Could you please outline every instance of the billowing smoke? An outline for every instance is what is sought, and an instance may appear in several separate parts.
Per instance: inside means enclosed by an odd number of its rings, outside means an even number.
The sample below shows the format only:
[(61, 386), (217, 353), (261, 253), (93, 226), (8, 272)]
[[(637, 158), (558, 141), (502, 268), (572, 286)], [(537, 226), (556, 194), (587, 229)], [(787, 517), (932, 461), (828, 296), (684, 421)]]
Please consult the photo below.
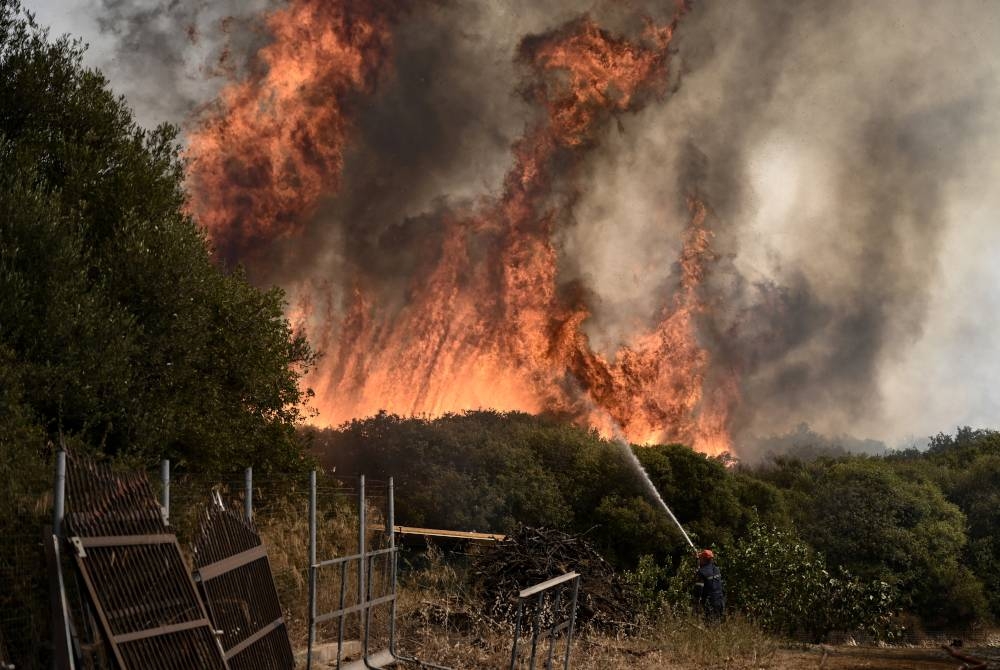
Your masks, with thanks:
[[(86, 0), (56, 0), (62, 13), (85, 1), (86, 15), (93, 19), (93, 27), (78, 21), (67, 26), (75, 36), (81, 34), (92, 44), (89, 59), (111, 79), (119, 93), (126, 95), (140, 122), (151, 127), (166, 121), (181, 123), (200, 107), (216, 96), (227, 80), (245, 75), (254, 53), (270, 39), (261, 23), (262, 15), (279, 5), (279, 0)], [(33, 0), (45, 9), (50, 0)]]
[[(726, 445), (720, 433), (732, 434), (736, 451), (748, 457), (745, 436), (782, 434), (804, 422), (820, 432), (857, 434), (892, 440), (994, 415), (1000, 400), (988, 379), (1000, 363), (981, 334), (998, 318), (974, 308), (993, 296), (983, 276), (999, 280), (986, 252), (1000, 241), (987, 212), (996, 211), (998, 66), (998, 8), (978, 3), (697, 2), (667, 39), (678, 8), (670, 2), (294, 2), (261, 22), (264, 51), (236, 67), (236, 81), (222, 93), (222, 106), (198, 117), (192, 137), (194, 211), (206, 222), (224, 262), (242, 262), (257, 282), (283, 284), (294, 296), (293, 312), (327, 355), (314, 384), (322, 419), (338, 421), (382, 405), (401, 412), (436, 412), (476, 405), (559, 411), (602, 428), (623, 424), (630, 438), (702, 440), (706, 450)], [(606, 72), (537, 55), (564, 46), (574, 63), (605, 48), (620, 54)], [(184, 68), (157, 53), (185, 54), (176, 35), (146, 54), (168, 81)], [(592, 116), (575, 140), (556, 131), (552, 106)], [(978, 363), (953, 355), (959, 337), (977, 338)], [(959, 404), (950, 398), (975, 378), (982, 393)], [(630, 85), (613, 67), (646, 69)], [(958, 278), (978, 278), (978, 295)]]
[[(664, 152), (649, 148), (655, 144), (675, 147), (691, 141), (705, 157), (703, 189), (718, 218), (717, 251), (730, 260), (712, 276), (717, 308), (708, 312), (710, 349), (740, 369), (744, 402), (733, 423), (736, 433), (776, 434), (803, 420), (827, 433), (847, 431), (889, 438), (920, 426), (929, 407), (910, 406), (900, 413), (898, 369), (909, 366), (914, 347), (944, 315), (934, 293), (956, 263), (941, 252), (956, 231), (978, 236), (977, 223), (961, 219), (957, 209), (978, 198), (998, 203), (977, 181), (985, 152), (996, 166), (994, 106), (996, 102), (998, 52), (990, 37), (1000, 14), (975, 3), (800, 3), (706, 3), (699, 17), (685, 25), (679, 49), (689, 74), (669, 107), (644, 110), (630, 136), (643, 140), (607, 146), (607, 164), (595, 168), (596, 179), (609, 167), (626, 166), (641, 174), (663, 163)], [(926, 386), (925, 402), (933, 406), (952, 390), (933, 387), (936, 377), (911, 381)], [(674, 171), (690, 171), (691, 162), (675, 152)], [(948, 301), (976, 310), (964, 295), (950, 295)], [(928, 350), (923, 358), (932, 360), (945, 352)], [(959, 412), (944, 420), (961, 421)]]

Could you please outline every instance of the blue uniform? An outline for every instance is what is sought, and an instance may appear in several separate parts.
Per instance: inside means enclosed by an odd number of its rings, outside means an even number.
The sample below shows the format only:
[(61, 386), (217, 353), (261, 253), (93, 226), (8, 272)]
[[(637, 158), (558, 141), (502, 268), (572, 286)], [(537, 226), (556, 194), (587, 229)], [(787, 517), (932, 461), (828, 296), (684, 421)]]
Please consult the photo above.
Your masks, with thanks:
[(724, 612), (725, 604), (725, 598), (724, 585), (720, 571), (714, 562), (709, 562), (699, 567), (696, 573), (695, 594), (696, 601), (702, 608), (707, 618), (714, 619), (721, 618)]

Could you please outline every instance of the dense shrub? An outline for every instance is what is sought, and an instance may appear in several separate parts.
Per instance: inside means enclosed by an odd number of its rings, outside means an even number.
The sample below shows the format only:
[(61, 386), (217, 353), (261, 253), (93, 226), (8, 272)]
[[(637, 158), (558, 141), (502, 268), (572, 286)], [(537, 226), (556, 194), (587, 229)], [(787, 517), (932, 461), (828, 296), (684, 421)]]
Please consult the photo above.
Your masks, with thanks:
[(896, 591), (887, 583), (877, 579), (855, 578), (842, 567), (830, 570), (824, 557), (791, 532), (773, 529), (759, 523), (752, 523), (746, 534), (721, 553), (719, 562), (728, 585), (729, 606), (743, 613), (770, 631), (821, 642), (831, 632), (864, 632), (877, 639), (893, 638), (892, 617), (896, 610)]

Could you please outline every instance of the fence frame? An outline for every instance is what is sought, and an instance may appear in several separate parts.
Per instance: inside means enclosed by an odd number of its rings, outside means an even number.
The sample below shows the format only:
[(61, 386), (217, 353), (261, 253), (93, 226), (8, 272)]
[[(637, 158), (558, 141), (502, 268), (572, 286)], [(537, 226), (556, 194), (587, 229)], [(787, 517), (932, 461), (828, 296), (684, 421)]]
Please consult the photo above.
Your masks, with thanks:
[[(115, 475), (105, 466), (101, 467), (76, 457), (74, 461), (74, 477), (77, 483), (87, 479), (91, 485), (68, 498), (80, 508), (69, 513), (69, 542), (73, 549), (75, 562), (85, 587), (86, 596), (96, 615), (113, 659), (120, 669), (137, 667), (127, 662), (121, 646), (183, 633), (189, 636), (201, 635), (197, 652), (199, 661), (208, 661), (221, 670), (228, 668), (200, 595), (185, 562), (176, 536), (170, 529), (145, 474)], [(132, 548), (156, 547), (161, 570), (175, 578), (172, 604), (187, 608), (192, 616), (180, 622), (145, 622), (130, 614), (134, 630), (120, 633), (115, 629), (123, 622), (111, 620), (109, 608), (113, 605), (120, 612), (132, 612), (143, 593), (127, 591), (128, 602), (110, 602), (110, 596), (94, 580), (99, 574), (104, 586), (114, 581), (123, 594), (134, 585), (121, 575), (122, 565), (112, 569), (103, 557), (97, 564), (96, 573), (90, 566), (95, 557), (87, 551)], [(55, 520), (62, 521), (62, 502), (57, 499)], [(150, 514), (155, 504), (159, 513)], [(60, 535), (65, 536), (67, 532), (60, 527)], [(57, 473), (57, 487), (62, 478)]]
[[(270, 651), (282, 657), (268, 656), (274, 667), (294, 668), (294, 655), (288, 636), (287, 628), (274, 582), (267, 550), (250, 518), (244, 516), (245, 510), (230, 509), (217, 499), (210, 503), (202, 520), (198, 537), (193, 544), (196, 548), (194, 578), (213, 626), (221, 626), (225, 618), (221, 612), (220, 595), (240, 600), (255, 610), (253, 614), (265, 614), (266, 618), (257, 628), (237, 642), (230, 640), (225, 633), (219, 638), (225, 660), (233, 667), (240, 667), (244, 661), (238, 657), (245, 652), (260, 652), (259, 646), (268, 644), (268, 638), (273, 635), (280, 636), (280, 642), (271, 641)], [(264, 573), (258, 573), (256, 579), (245, 577), (236, 584), (222, 582), (223, 593), (219, 593), (208, 584), (233, 574), (239, 575), (242, 570), (254, 570), (250, 566), (256, 563), (258, 572), (263, 567)], [(203, 564), (199, 552), (206, 552), (216, 556), (215, 560)], [(236, 527), (225, 528), (226, 523), (235, 523)], [(235, 643), (227, 647), (227, 641)]]
[[(544, 667), (548, 670), (553, 669), (553, 664), (556, 636), (564, 630), (567, 630), (565, 649), (563, 660), (563, 669), (568, 670), (575, 626), (581, 576), (575, 572), (570, 572), (521, 590), (518, 594), (518, 604), (509, 669), (513, 670), (517, 667), (518, 653), (522, 624), (526, 606), (534, 605), (536, 611), (532, 628), (529, 670), (535, 670), (539, 638), (543, 636), (548, 639), (548, 652)], [(561, 620), (554, 618), (552, 624), (542, 631), (540, 624), (547, 594), (554, 591), (554, 601), (551, 597), (549, 602), (555, 602), (552, 612), (558, 612), (562, 596), (571, 581), (572, 597), (570, 611), (567, 618)]]
[[(444, 670), (451, 669), (399, 654), (396, 648), (396, 633), (398, 548), (395, 541), (394, 479), (389, 478), (386, 494), (387, 517), (384, 530), (387, 535), (389, 547), (372, 551), (368, 550), (367, 535), (368, 530), (364, 474), (358, 476), (358, 529), (359, 533), (358, 554), (322, 560), (317, 559), (317, 493), (316, 470), (310, 473), (309, 529), (309, 619), (306, 670), (312, 670), (317, 625), (335, 619), (339, 619), (336, 670), (359, 670), (365, 668), (379, 668), (396, 663), (414, 664), (421, 668)], [(319, 569), (340, 567), (340, 589), (337, 609), (322, 613), (317, 613), (317, 596)], [(389, 638), (388, 647), (374, 652), (369, 648), (372, 610), (381, 605), (388, 605), (390, 609), (388, 625)], [(343, 662), (344, 633), (347, 617), (358, 613), (363, 656), (359, 661)], [(375, 560), (385, 556), (389, 573), (389, 593), (381, 596), (373, 595), (373, 575)], [(358, 565), (358, 604), (345, 607), (347, 567), (355, 561)]]

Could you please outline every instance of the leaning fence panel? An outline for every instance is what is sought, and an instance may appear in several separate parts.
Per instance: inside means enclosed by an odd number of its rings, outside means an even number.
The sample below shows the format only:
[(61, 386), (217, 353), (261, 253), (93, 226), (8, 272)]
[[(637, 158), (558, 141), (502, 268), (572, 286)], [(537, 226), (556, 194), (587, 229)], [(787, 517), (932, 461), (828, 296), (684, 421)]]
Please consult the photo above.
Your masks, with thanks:
[[(509, 669), (513, 670), (523, 668), (534, 670), (540, 661), (546, 670), (555, 669), (557, 662), (565, 670), (569, 668), (572, 639), (574, 634), (581, 577), (577, 572), (570, 572), (520, 591), (517, 597), (517, 613)], [(522, 646), (521, 641), (526, 631), (530, 632), (530, 644)], [(560, 644), (564, 649), (557, 657), (557, 648)]]
[(196, 569), (194, 578), (201, 588), (213, 627), (222, 633), (220, 639), (226, 659), (233, 670), (291, 670), (294, 666), (294, 659), (267, 554), (253, 523), (244, 513), (225, 508), (217, 501), (206, 510), (193, 546), (193, 556)]
[(115, 661), (122, 670), (186, 670), (192, 668), (208, 670), (229, 669), (182, 556), (176, 537), (165, 523), (162, 510), (145, 475), (141, 473), (118, 474), (76, 455), (70, 459), (67, 477), (66, 533), (73, 544), (77, 568)]

